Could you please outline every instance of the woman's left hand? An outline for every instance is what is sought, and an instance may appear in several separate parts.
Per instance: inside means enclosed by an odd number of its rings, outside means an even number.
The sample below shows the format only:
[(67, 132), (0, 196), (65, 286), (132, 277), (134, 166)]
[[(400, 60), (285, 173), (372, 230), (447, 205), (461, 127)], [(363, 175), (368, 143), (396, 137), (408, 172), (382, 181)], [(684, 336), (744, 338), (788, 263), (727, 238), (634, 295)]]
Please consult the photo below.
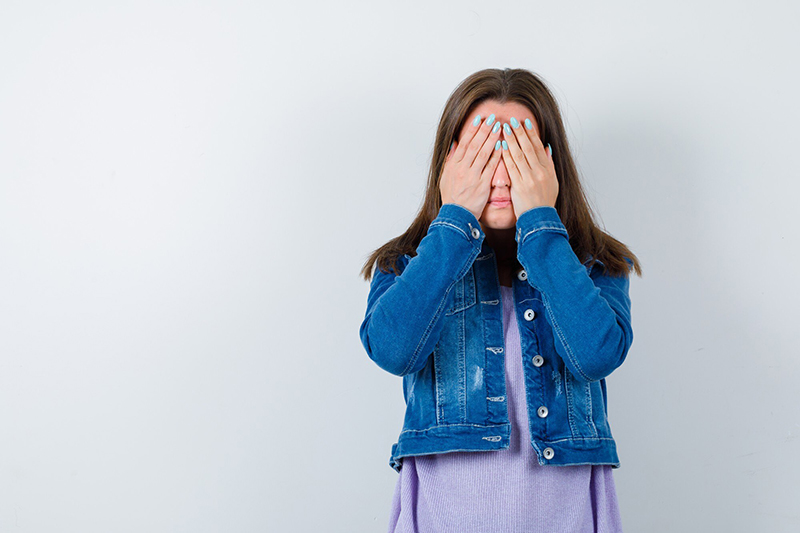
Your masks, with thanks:
[(534, 129), (527, 130), (522, 124), (517, 121), (518, 127), (514, 128), (504, 122), (503, 129), (504, 137), (508, 146), (508, 150), (502, 149), (502, 157), (511, 181), (510, 194), (516, 217), (534, 207), (547, 206), (555, 207), (555, 202), (558, 195), (559, 188), (552, 155), (543, 145)]

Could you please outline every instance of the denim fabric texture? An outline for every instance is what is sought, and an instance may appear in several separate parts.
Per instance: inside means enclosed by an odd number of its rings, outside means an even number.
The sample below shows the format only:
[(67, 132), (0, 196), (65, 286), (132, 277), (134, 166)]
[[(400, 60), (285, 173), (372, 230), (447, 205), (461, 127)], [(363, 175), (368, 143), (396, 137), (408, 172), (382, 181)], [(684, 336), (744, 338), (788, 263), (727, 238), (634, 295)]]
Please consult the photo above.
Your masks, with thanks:
[[(477, 218), (468, 210), (458, 204), (443, 204), (413, 256), (402, 256), (399, 275), (376, 270), (371, 282), (365, 317), (360, 327), (360, 337), (370, 359), (387, 372), (402, 377), (406, 411), (402, 430), (391, 450), (389, 465), (400, 472), (403, 457), (457, 451), (484, 451), (508, 448), (511, 428), (507, 410), (502, 305), (496, 259)], [(520, 330), (531, 441), (540, 465), (609, 464), (618, 469), (620, 465), (607, 414), (606, 377), (624, 362), (633, 340), (630, 312), (629, 276), (610, 276), (601, 262), (580, 261), (569, 244), (567, 231), (554, 207), (540, 205), (519, 215), (516, 225), (517, 258), (522, 266), (513, 280), (514, 307)]]

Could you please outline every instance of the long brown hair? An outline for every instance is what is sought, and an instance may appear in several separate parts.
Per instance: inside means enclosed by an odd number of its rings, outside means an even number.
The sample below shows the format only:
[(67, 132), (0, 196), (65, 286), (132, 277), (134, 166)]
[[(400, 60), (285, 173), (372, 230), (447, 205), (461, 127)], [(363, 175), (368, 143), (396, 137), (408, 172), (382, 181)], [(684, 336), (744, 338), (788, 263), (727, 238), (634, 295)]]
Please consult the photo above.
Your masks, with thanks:
[(628, 274), (631, 268), (624, 258), (631, 260), (636, 275), (642, 276), (640, 262), (627, 246), (599, 228), (580, 181), (578, 172), (571, 155), (557, 102), (541, 78), (526, 69), (485, 69), (470, 75), (453, 91), (447, 101), (438, 125), (428, 178), (426, 194), (418, 214), (405, 232), (372, 252), (362, 268), (361, 274), (365, 280), (370, 281), (375, 264), (385, 272), (397, 272), (397, 260), (404, 254), (415, 255), (418, 244), (426, 234), (430, 224), (437, 216), (442, 204), (439, 183), (448, 150), (471, 111), (483, 100), (495, 100), (501, 103), (516, 102), (530, 109), (538, 124), (542, 144), (551, 144), (559, 187), (555, 207), (569, 235), (569, 242), (576, 255), (582, 262), (591, 257), (593, 262), (598, 259), (611, 275)]

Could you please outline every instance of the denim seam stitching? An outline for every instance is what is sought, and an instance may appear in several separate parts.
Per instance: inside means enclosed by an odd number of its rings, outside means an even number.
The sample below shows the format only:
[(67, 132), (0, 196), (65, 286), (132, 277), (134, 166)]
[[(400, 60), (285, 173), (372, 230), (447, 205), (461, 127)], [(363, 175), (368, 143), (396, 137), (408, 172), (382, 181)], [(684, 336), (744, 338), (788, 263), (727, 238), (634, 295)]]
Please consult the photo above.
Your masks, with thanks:
[(412, 356), (404, 369), (403, 368), (402, 374), (406, 374), (408, 370), (415, 364), (419, 356), (420, 347), (425, 344), (434, 324), (442, 311), (448, 295), (452, 287), (452, 283), (445, 292), (431, 320), (425, 330)]
[(590, 428), (592, 436), (597, 436), (597, 429), (594, 423), (593, 416), (593, 404), (591, 396), (591, 391), (590, 382), (586, 382), (584, 385), (585, 390), (584, 392), (587, 398), (586, 403), (587, 418), (586, 421)]
[(460, 417), (462, 422), (467, 422), (467, 395), (466, 390), (467, 384), (466, 367), (466, 341), (465, 337), (466, 321), (466, 313), (461, 313), (458, 318), (458, 342), (457, 363), (459, 367), (459, 391), (458, 398), (461, 408)]
[[(422, 433), (448, 427), (473, 427), (491, 429), (501, 429), (497, 426), (490, 426), (475, 424), (443, 424), (424, 429), (408, 429), (401, 431), (400, 435), (407, 433)], [(567, 442), (589, 440), (603, 440), (612, 441), (616, 440), (613, 436), (609, 437), (570, 437), (552, 440), (553, 439), (537, 439), (546, 444), (562, 442)], [(536, 447), (536, 441), (532, 440), (531, 444)], [(503, 427), (510, 424), (502, 424)], [(443, 437), (448, 439), (448, 436)]]
[(565, 441), (569, 442), (577, 440), (592, 440), (590, 441), (599, 440), (604, 440), (613, 441), (615, 437), (601, 437), (580, 437), (566, 438), (554, 440), (543, 440), (544, 443), (548, 443), (565, 442)]
[(577, 362), (575, 355), (567, 341), (560, 326), (557, 321), (548, 302), (548, 297), (543, 291), (542, 293), (545, 303), (545, 307), (553, 325), (553, 328), (556, 332), (565, 349), (570, 360), (582, 377), (588, 381), (594, 381), (585, 372)]
[(469, 241), (469, 237), (465, 231), (460, 227), (454, 224), (445, 221), (436, 221), (431, 223), (429, 227), (442, 226), (452, 228), (460, 232)]
[(578, 436), (579, 432), (575, 424), (574, 417), (573, 399), (574, 393), (572, 387), (572, 380), (570, 380), (570, 373), (566, 365), (564, 365), (564, 385), (565, 397), (567, 405), (567, 417), (572, 437)]
[(443, 408), (443, 401), (440, 397), (444, 394), (440, 390), (442, 379), (440, 373), (441, 372), (439, 363), (437, 364), (440, 357), (440, 349), (438, 343), (434, 348), (433, 355), (433, 374), (435, 382), (435, 401), (436, 423), (438, 426), (444, 417), (442, 412)]
[(404, 433), (420, 433), (447, 427), (471, 427), (484, 428), (492, 430), (500, 430), (511, 425), (509, 423), (505, 423), (497, 425), (487, 425), (463, 423), (459, 423), (457, 424), (438, 424), (435, 426), (423, 429), (408, 429), (401, 431), (401, 435)]
[[(425, 330), (413, 354), (405, 368), (403, 369), (402, 374), (406, 374), (409, 368), (413, 367), (419, 357), (421, 348), (426, 342), (434, 324), (442, 312), (446, 301), (450, 291), (453, 287), (466, 273), (466, 271), (471, 265), (474, 260), (472, 256), (456, 277), (456, 280), (451, 283), (445, 292), (434, 315)], [(471, 256), (480, 252), (480, 249), (473, 249)]]
[(563, 226), (555, 225), (542, 225), (544, 226), (537, 227), (527, 232), (519, 241), (520, 245), (524, 244), (525, 241), (530, 235), (539, 231), (552, 230), (558, 233), (566, 235), (566, 231)]

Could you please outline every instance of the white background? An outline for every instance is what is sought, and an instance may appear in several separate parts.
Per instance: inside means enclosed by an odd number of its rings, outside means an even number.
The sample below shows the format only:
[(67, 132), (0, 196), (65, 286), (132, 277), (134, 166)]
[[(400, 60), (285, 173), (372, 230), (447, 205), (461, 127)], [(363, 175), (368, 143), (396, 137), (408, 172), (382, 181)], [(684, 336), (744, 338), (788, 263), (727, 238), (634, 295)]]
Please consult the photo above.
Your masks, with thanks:
[(370, 362), (358, 336), (369, 286), (357, 274), (369, 252), (406, 229), (421, 203), (437, 120), (448, 95), (464, 77), (486, 67), (522, 67), (542, 75), (557, 96), (586, 188), (606, 230), (630, 246), (642, 261), (644, 277), (631, 279), (635, 340), (625, 364), (608, 378), (609, 414), (622, 465), (615, 474), (624, 527), (630, 532), (780, 532), (800, 529), (800, 414), (797, 310), (798, 216), (798, 8), (795, 2), (317, 2), (3, 2), (0, 8), (0, 532), (384, 532), (397, 474), (387, 463), (405, 412), (400, 380)]

